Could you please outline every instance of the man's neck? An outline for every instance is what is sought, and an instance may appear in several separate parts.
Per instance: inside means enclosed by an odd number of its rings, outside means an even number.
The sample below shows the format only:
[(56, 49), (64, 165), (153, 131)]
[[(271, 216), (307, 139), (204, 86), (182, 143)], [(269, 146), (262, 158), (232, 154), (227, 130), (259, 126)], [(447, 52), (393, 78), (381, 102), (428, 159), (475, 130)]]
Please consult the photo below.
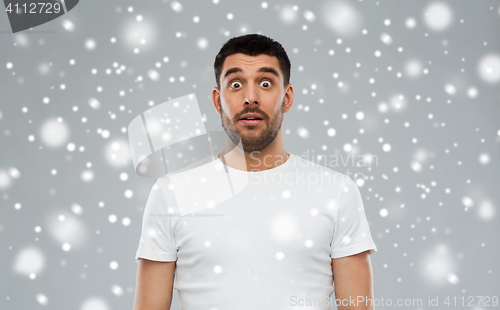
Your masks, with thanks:
[(291, 155), (282, 148), (278, 150), (269, 150), (250, 152), (244, 151), (237, 147), (226, 153), (226, 149), (220, 154), (218, 154), (219, 159), (226, 165), (234, 169), (252, 172), (267, 170), (275, 168), (285, 163)]

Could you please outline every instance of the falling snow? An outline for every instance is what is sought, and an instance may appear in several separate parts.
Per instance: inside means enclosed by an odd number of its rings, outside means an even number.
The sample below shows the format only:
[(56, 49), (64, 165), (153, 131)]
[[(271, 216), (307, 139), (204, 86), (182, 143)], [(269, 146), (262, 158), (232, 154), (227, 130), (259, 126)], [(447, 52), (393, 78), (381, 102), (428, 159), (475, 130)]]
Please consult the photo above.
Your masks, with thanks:
[[(0, 292), (0, 309), (32, 309), (39, 308), (101, 310), (128, 308), (134, 295), (136, 264), (133, 258), (151, 179), (140, 178), (135, 171), (127, 134), (132, 118), (166, 100), (195, 92), (207, 127), (220, 128), (220, 116), (214, 111), (209, 92), (215, 86), (212, 63), (222, 43), (234, 36), (260, 32), (282, 43), (292, 63), (291, 82), (295, 88), (293, 108), (284, 115), (283, 128), (286, 151), (299, 155), (308, 152), (308, 159), (343, 173), (354, 173), (378, 252), (372, 260), (376, 294), (380, 297), (408, 296), (419, 299), (445, 291), (456, 296), (494, 295), (500, 284), (498, 274), (499, 195), (500, 93), (500, 52), (496, 30), (500, 27), (500, 8), (495, 0), (458, 2), (433, 0), (395, 7), (387, 1), (324, 0), (319, 3), (242, 2), (236, 5), (217, 0), (194, 4), (184, 1), (158, 1), (148, 6), (111, 1), (104, 12), (89, 13), (81, 3), (68, 15), (27, 31), (1, 36), (0, 169), (0, 243), (2, 247), (3, 270), (9, 286)], [(305, 235), (296, 240), (301, 223), (284, 213), (274, 217), (265, 232), (282, 243), (296, 242), (297, 246), (311, 251), (324, 244)], [(293, 257), (278, 247), (265, 259), (285, 266)], [(220, 278), (233, 271), (228, 266), (212, 261), (207, 272)], [(295, 191), (285, 190), (275, 194), (286, 203), (300, 198)], [(211, 250), (216, 244), (207, 237), (199, 247)], [(319, 209), (311, 207), (306, 216), (320, 217)], [(325, 207), (335, 215), (336, 204), (334, 199)], [(77, 294), (68, 299), (65, 293), (69, 285)], [(161, 121), (179, 123), (177, 119), (166, 116)], [(162, 139), (174, 139), (172, 132), (165, 132)], [(341, 241), (347, 245), (354, 240), (346, 235)], [(164, 232), (150, 230), (152, 237)], [(181, 309), (175, 302), (171, 309)]]

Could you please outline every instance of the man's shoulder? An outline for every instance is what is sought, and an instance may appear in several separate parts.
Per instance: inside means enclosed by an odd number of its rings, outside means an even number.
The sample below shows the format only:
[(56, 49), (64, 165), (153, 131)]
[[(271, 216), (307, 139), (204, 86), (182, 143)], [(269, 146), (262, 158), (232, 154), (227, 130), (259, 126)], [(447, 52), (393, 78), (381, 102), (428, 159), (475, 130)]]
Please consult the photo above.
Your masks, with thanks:
[(178, 209), (172, 184), (170, 180), (169, 173), (157, 179), (153, 186), (152, 190), (157, 191), (158, 197), (161, 197), (162, 209), (164, 212), (172, 215), (180, 213)]

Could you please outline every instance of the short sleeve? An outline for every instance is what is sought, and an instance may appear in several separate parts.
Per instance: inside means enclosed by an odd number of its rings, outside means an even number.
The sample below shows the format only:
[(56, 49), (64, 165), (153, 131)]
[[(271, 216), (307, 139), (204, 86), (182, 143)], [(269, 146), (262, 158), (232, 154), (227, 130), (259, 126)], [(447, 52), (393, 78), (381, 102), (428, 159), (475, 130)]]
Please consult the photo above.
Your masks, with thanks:
[(376, 252), (377, 249), (371, 235), (360, 192), (356, 184), (349, 176), (345, 175), (345, 181), (342, 185), (337, 204), (333, 237), (331, 245), (331, 258), (338, 258), (353, 255), (368, 250), (370, 255)]
[(135, 259), (142, 258), (157, 261), (177, 261), (177, 246), (175, 240), (172, 224), (171, 214), (169, 212), (164, 194), (160, 187), (158, 180), (153, 186), (146, 203), (143, 215), (141, 236)]

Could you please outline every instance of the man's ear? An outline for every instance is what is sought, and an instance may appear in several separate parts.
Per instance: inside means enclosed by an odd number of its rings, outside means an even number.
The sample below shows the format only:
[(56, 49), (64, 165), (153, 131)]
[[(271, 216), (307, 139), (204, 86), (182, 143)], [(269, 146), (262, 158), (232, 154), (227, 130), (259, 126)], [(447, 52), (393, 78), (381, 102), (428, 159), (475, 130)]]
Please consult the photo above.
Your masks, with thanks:
[(221, 106), (220, 97), (220, 93), (218, 87), (214, 87), (212, 91), (212, 100), (214, 107), (218, 114), (222, 114), (221, 113), (220, 104)]
[(285, 95), (285, 101), (286, 103), (284, 113), (288, 112), (292, 107), (293, 106), (294, 96), (294, 92), (293, 87), (291, 83), (290, 82), (287, 86), (286, 92)]

